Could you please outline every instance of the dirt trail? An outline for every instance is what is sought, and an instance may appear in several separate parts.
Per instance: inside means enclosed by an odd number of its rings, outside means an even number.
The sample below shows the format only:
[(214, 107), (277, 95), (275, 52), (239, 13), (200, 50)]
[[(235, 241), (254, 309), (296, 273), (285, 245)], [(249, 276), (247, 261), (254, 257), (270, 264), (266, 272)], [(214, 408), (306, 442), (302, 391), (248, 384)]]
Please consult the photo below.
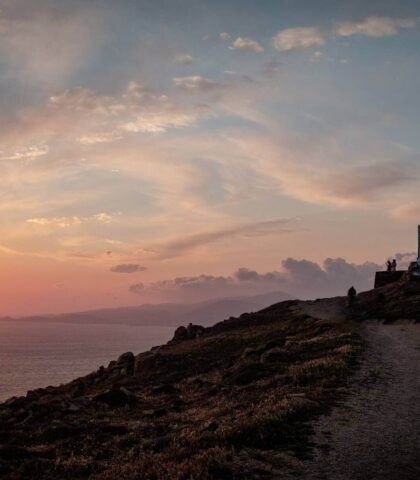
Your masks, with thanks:
[[(335, 408), (330, 415), (320, 417), (314, 424), (315, 432), (311, 440), (314, 445), (314, 458), (301, 464), (297, 471), (291, 478), (298, 478), (308, 480), (418, 480), (420, 476), (420, 324), (403, 324), (385, 325), (373, 321), (364, 327), (364, 334), (368, 347), (363, 355), (361, 367), (351, 380), (349, 386), (349, 394), (344, 401)], [(335, 309), (331, 305), (331, 312)], [(314, 309), (309, 305), (309, 310)]]

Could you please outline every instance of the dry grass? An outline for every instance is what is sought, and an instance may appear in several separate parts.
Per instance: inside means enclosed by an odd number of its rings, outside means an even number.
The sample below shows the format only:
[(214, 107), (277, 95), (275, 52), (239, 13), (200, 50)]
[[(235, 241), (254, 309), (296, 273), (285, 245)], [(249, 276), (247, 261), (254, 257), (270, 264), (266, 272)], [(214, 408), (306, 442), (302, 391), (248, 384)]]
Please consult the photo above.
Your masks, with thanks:
[[(342, 385), (351, 369), (353, 361), (361, 346), (356, 335), (345, 328), (290, 311), (287, 302), (246, 317), (219, 324), (200, 338), (166, 346), (156, 354), (145, 354), (136, 376), (122, 379), (123, 384), (136, 395), (136, 403), (126, 407), (110, 409), (90, 401), (80, 412), (58, 419), (53, 427), (48, 416), (41, 422), (20, 426), (14, 431), (0, 431), (3, 438), (12, 437), (27, 448), (38, 449), (38, 457), (5, 478), (17, 480), (22, 478), (57, 480), (71, 479), (118, 480), (210, 480), (263, 478), (284, 467), (278, 452), (285, 451), (304, 456), (309, 418), (326, 409), (336, 395), (335, 388)], [(107, 383), (94, 382), (85, 394), (89, 398), (109, 387)], [(49, 445), (48, 455), (43, 456), (41, 445)], [(28, 469), (34, 472), (27, 478)]]

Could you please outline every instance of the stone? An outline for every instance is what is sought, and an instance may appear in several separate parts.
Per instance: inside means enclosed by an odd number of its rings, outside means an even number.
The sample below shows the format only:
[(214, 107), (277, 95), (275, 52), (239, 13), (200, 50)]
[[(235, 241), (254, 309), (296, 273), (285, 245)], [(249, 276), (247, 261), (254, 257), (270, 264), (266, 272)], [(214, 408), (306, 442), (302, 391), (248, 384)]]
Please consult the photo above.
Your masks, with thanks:
[(252, 363), (248, 364), (240, 365), (229, 372), (225, 376), (225, 380), (227, 384), (240, 385), (246, 385), (262, 378), (266, 375), (266, 369), (259, 363)]
[(179, 341), (197, 338), (202, 335), (205, 330), (205, 327), (198, 325), (193, 325), (191, 322), (187, 327), (181, 326), (176, 329), (172, 341)]
[(122, 407), (126, 405), (131, 405), (135, 403), (137, 399), (135, 395), (127, 389), (123, 387), (115, 386), (109, 390), (95, 396), (94, 401), (105, 404), (112, 408)]
[(280, 362), (285, 361), (288, 359), (288, 355), (286, 351), (283, 350), (278, 347), (276, 347), (262, 353), (260, 359), (261, 363)]
[(218, 428), (219, 424), (217, 421), (213, 420), (208, 420), (208, 421), (204, 423), (200, 430), (200, 432), (210, 431), (214, 431)]
[(174, 386), (175, 385), (169, 384), (161, 384), (163, 385), (158, 385), (152, 388), (152, 392), (155, 394), (177, 394), (179, 393), (179, 389)]

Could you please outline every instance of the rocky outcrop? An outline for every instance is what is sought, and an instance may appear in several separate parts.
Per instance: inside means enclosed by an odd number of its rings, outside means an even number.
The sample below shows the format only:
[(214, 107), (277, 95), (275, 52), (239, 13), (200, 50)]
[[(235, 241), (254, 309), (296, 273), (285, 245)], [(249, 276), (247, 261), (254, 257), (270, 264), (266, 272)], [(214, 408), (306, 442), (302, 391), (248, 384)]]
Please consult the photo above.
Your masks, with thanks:
[(193, 339), (197, 338), (201, 336), (206, 328), (199, 325), (194, 325), (190, 323), (187, 327), (182, 326), (178, 327), (175, 331), (174, 337), (172, 341), (174, 342), (186, 340)]

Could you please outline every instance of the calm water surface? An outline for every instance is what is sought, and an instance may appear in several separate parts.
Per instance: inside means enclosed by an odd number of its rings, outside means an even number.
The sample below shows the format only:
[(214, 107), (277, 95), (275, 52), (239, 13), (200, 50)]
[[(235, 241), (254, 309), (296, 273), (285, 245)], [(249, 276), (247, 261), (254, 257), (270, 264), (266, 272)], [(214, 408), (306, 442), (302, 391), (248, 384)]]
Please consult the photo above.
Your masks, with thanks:
[(168, 341), (173, 335), (174, 327), (134, 327), (122, 325), (92, 325), (14, 322), (0, 322), (0, 402), (14, 395), (22, 395), (31, 389), (64, 383), (95, 370), (101, 365), (106, 365), (124, 352), (131, 351), (136, 354)]

